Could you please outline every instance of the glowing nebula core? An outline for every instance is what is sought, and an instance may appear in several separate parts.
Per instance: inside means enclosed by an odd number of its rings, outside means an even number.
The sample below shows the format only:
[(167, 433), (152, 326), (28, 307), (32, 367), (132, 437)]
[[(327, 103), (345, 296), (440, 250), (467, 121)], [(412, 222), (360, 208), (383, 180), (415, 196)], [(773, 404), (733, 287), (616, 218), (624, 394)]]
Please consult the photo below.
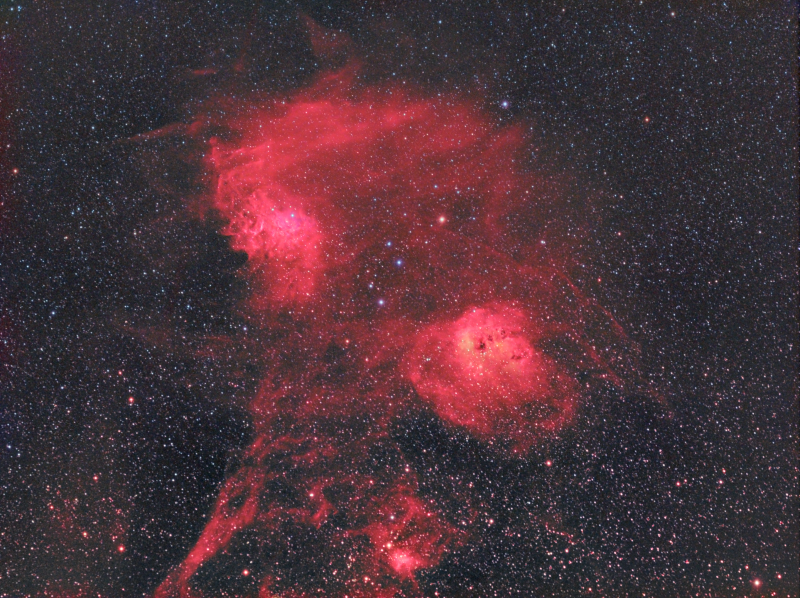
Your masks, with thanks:
[(491, 438), (499, 435), (514, 439), (523, 448), (529, 447), (538, 432), (555, 432), (568, 423), (574, 414), (576, 399), (579, 393), (577, 384), (534, 344), (539, 332), (522, 309), (503, 303), (469, 310), (456, 321), (432, 325), (423, 332), (408, 360), (409, 377), (419, 394), (433, 403), (435, 411), (445, 420), (465, 427), (482, 438)]
[[(430, 409), (450, 428), (499, 445), (519, 457), (573, 423), (583, 395), (580, 375), (615, 376), (585, 324), (597, 314), (558, 270), (530, 259), (541, 240), (536, 234), (553, 207), (522, 158), (530, 143), (519, 126), (500, 126), (467, 97), (439, 95), (432, 98), (404, 87), (360, 84), (353, 67), (324, 74), (289, 98), (268, 98), (232, 112), (208, 139), (207, 163), (214, 179), (206, 202), (223, 217), (232, 248), (247, 253), (246, 273), (251, 291), (245, 310), (271, 340), (263, 346), (267, 375), (251, 405), (256, 437), (225, 484), (197, 545), (158, 590), (158, 596), (203, 596), (202, 568), (227, 552), (244, 536), (257, 538), (266, 557), (260, 568), (246, 564), (247, 578), (258, 581), (260, 595), (419, 596), (419, 571), (434, 568), (471, 537), (478, 514), (467, 504), (455, 515), (419, 492), (420, 479), (390, 433), (391, 425), (410, 410)], [(319, 554), (317, 577), (303, 573), (309, 550)], [(305, 544), (289, 549), (294, 537), (306, 537)]]

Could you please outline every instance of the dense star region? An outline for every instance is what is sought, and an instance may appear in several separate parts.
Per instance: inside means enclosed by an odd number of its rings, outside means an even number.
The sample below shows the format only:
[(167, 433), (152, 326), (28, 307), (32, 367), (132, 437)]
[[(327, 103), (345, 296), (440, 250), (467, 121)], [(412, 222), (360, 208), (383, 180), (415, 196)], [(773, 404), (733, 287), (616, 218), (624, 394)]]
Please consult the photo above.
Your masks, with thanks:
[(557, 4), (517, 0), (98, 0), (0, 1), (0, 598), (798, 598), (798, 210), (797, 19), (795, 2), (574, 2)]

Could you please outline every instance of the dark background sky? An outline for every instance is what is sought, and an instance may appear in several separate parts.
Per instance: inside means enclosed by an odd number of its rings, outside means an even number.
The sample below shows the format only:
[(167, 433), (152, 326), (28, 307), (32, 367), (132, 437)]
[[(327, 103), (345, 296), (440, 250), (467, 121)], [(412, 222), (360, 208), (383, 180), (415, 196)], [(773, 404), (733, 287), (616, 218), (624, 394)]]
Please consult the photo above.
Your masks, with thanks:
[[(589, 520), (592, 547), (608, 561), (606, 585), (612, 595), (725, 596), (766, 593), (797, 597), (797, 343), (798, 339), (797, 6), (790, 2), (747, 3), (573, 2), (558, 6), (533, 2), (249, 2), (225, 1), (0, 2), (3, 134), (0, 296), (0, 596), (94, 590), (108, 597), (150, 593), (196, 540), (231, 455), (249, 440), (246, 401), (258, 379), (258, 365), (234, 350), (211, 360), (202, 348), (237, 329), (240, 256), (231, 252), (217, 225), (188, 217), (184, 196), (192, 193), (191, 147), (177, 147), (173, 139), (134, 145), (124, 139), (190, 118), (197, 103), (215, 95), (292, 90), (320, 69), (308, 43), (302, 14), (351, 35), (370, 77), (407, 80), (432, 93), (457, 90), (479, 93), (499, 119), (523, 119), (534, 130), (534, 157), (547, 171), (564, 173), (592, 195), (590, 222), (573, 274), (576, 283), (613, 312), (642, 350), (644, 371), (666, 399), (658, 407), (636, 398), (602, 403), (588, 417), (595, 433), (581, 437), (595, 460), (576, 464), (574, 444), (553, 447), (575, 471), (596, 468), (598, 487), (573, 493), (567, 480), (547, 480), (563, 514)], [(473, 574), (506, 576), (505, 595), (547, 595), (547, 585), (535, 574), (513, 573), (514, 548), (488, 538), (486, 562), (473, 565)], [(674, 540), (657, 558), (642, 549), (659, 534)], [(682, 482), (664, 493), (652, 490), (654, 478)], [(534, 555), (522, 564), (530, 570), (545, 566)], [(191, 70), (212, 68), (218, 74), (193, 77)]]

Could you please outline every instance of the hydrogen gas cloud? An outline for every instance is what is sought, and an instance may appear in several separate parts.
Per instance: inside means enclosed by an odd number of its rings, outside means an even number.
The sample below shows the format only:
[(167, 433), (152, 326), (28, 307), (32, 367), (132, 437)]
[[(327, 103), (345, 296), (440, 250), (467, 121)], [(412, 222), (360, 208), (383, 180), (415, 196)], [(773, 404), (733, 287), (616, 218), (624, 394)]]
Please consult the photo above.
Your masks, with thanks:
[(18, 2), (0, 4), (0, 597), (126, 598), (445, 598), (797, 596), (797, 300), (796, 17), (784, 2), (764, 2), (746, 15), (733, 4), (474, 1), (243, 1)]
[(250, 407), (255, 429), (253, 440), (226, 481), (196, 545), (157, 590), (158, 597), (208, 595), (238, 587), (267, 596), (389, 597), (422, 595), (422, 582), (452, 554), (481, 540), (478, 529), (486, 525), (479, 503), (462, 493), (443, 501), (423, 489), (417, 465), (397, 437), (398, 425), (424, 412), (439, 420), (446, 433), (468, 437), (506, 457), (521, 459), (570, 428), (594, 383), (625, 384), (624, 335), (610, 316), (574, 289), (561, 266), (543, 257), (544, 230), (559, 230), (552, 217), (565, 209), (527, 165), (530, 143), (521, 125), (502, 125), (467, 96), (430, 94), (404, 86), (361, 82), (356, 64), (319, 74), (311, 84), (289, 96), (256, 99), (236, 106), (226, 99), (224, 117), (197, 121), (190, 132), (204, 139), (209, 183), (201, 211), (221, 217), (232, 248), (248, 255), (242, 273), (251, 289), (243, 307), (266, 340), (258, 348), (266, 374)]

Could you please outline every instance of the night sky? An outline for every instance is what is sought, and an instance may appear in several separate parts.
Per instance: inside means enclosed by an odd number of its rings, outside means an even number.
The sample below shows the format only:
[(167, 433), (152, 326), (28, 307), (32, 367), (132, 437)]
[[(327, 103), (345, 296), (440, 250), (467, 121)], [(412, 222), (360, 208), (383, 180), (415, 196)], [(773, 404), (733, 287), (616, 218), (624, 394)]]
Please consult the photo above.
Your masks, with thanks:
[(790, 2), (720, 2), (305, 1), (120, 0), (112, 2), (1, 0), (0, 16), (0, 597), (127, 597), (389, 598), (798, 596), (798, 103), (797, 4)]

